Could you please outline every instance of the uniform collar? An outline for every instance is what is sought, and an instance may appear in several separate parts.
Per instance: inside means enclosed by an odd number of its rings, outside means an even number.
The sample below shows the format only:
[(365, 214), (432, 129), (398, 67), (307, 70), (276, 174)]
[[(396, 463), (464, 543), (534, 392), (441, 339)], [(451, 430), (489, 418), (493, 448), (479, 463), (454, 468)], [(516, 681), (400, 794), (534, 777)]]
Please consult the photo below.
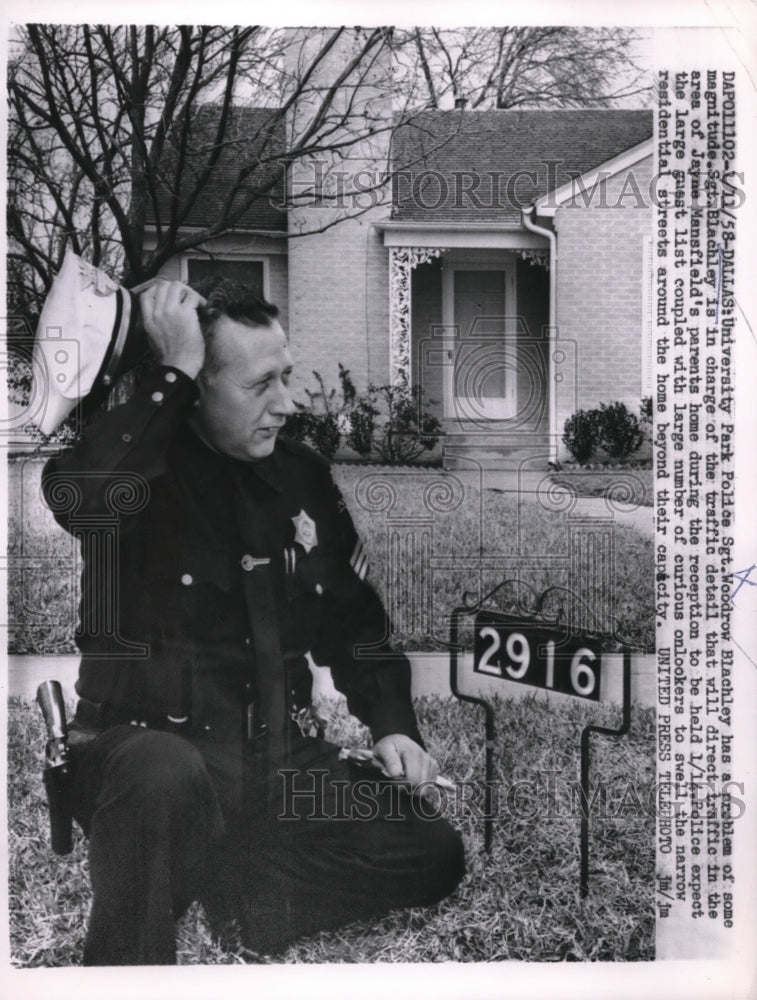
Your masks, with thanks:
[(206, 482), (211, 482), (226, 475), (231, 471), (244, 476), (251, 473), (280, 494), (284, 492), (280, 454), (280, 445), (277, 439), (274, 451), (271, 455), (257, 461), (246, 462), (231, 458), (215, 450), (199, 437), (190, 425), (186, 425), (186, 438), (194, 460), (202, 465)]
[(272, 454), (256, 462), (238, 463), (243, 465), (248, 468), (268, 485), (279, 493), (283, 493), (284, 488), (283, 486), (281, 462), (280, 455), (280, 447), (278, 439)]

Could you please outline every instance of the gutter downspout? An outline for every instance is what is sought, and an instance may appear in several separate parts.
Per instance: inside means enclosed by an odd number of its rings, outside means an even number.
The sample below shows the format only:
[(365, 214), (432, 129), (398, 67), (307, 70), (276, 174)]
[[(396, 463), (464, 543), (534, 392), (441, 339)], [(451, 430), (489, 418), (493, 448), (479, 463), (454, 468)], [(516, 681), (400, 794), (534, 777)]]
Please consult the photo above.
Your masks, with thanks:
[(549, 229), (536, 225), (532, 220), (531, 215), (535, 210), (535, 204), (521, 209), (523, 225), (526, 229), (539, 235), (546, 236), (550, 243), (549, 296), (549, 322), (548, 393), (549, 430), (550, 448), (550, 461), (556, 464), (558, 457), (558, 434), (556, 424), (556, 416), (554, 347), (554, 339), (556, 328), (556, 296), (557, 266), (558, 262), (556, 233)]

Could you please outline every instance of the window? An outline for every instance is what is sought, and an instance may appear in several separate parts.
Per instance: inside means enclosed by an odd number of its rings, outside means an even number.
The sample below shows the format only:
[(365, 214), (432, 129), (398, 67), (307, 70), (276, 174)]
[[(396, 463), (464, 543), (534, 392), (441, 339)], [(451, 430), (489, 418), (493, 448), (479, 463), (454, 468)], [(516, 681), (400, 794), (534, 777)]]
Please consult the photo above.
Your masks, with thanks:
[(264, 262), (260, 260), (233, 260), (218, 258), (213, 259), (193, 257), (187, 257), (187, 282), (192, 285), (207, 278), (219, 274), (232, 280), (250, 286), (258, 296), (264, 297)]

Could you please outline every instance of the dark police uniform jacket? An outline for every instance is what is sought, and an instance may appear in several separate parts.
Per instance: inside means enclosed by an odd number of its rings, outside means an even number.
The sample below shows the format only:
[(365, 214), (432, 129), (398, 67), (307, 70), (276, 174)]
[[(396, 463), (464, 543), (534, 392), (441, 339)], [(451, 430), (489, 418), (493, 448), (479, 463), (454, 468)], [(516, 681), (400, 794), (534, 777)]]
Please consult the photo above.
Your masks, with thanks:
[[(310, 704), (311, 676), (304, 654), (309, 651), (316, 663), (330, 666), (335, 686), (347, 696), (350, 711), (370, 727), (375, 741), (390, 733), (403, 733), (421, 742), (410, 698), (410, 673), (407, 658), (389, 649), (384, 608), (365, 576), (365, 553), (326, 462), (305, 446), (280, 438), (272, 455), (257, 462), (239, 462), (209, 449), (188, 427), (186, 419), (198, 394), (195, 382), (177, 369), (163, 366), (149, 375), (130, 401), (109, 411), (86, 429), (71, 450), (47, 462), (42, 480), (45, 497), (60, 524), (81, 538), (83, 561), (82, 596), (77, 642), (83, 654), (76, 689), (80, 699), (77, 717), (97, 727), (132, 721), (231, 738), (249, 731), (252, 712), (255, 734), (271, 723), (272, 701), (283, 693), (287, 716)], [(268, 575), (262, 592), (260, 572)], [(277, 638), (282, 657), (274, 655)]]

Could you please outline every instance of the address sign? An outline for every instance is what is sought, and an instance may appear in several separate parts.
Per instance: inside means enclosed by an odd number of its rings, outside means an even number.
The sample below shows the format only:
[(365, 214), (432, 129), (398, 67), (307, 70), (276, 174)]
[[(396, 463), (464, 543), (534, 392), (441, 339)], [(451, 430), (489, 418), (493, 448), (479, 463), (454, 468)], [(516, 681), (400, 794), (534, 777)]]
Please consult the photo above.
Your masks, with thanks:
[(481, 611), (476, 616), (474, 624), (474, 671), (480, 673), (540, 688), (595, 701), (600, 698), (601, 660), (602, 650), (600, 640), (589, 634), (529, 621), (494, 612)]

